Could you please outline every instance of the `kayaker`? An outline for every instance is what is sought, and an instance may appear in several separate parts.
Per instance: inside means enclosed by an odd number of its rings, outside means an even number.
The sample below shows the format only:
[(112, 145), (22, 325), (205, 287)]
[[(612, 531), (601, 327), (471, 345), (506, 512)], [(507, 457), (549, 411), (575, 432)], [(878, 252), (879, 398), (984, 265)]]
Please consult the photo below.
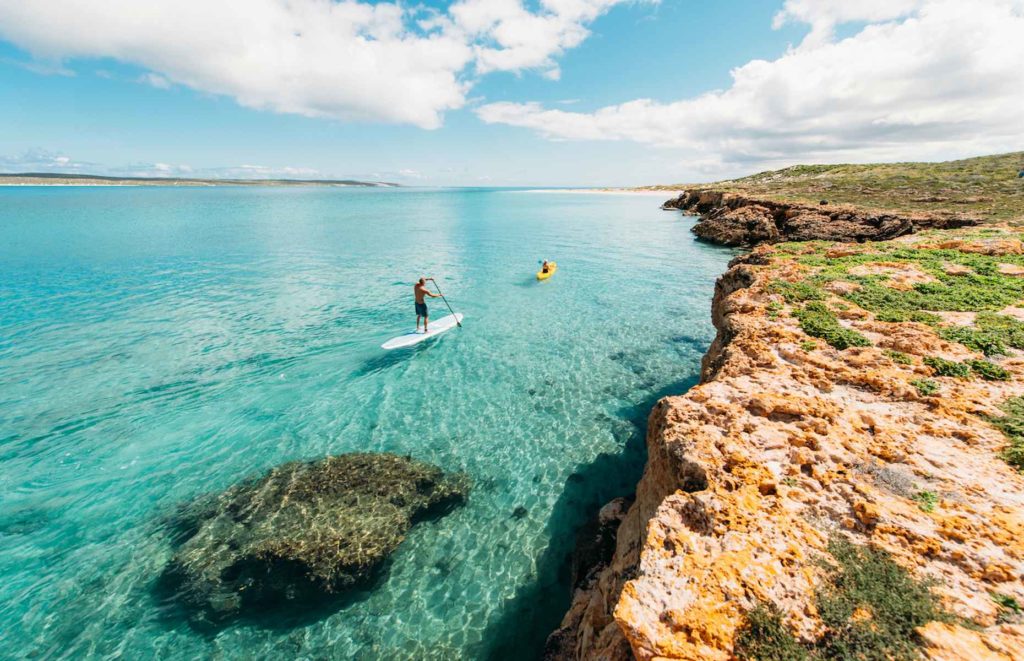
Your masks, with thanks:
[(423, 325), (424, 333), (428, 332), (428, 309), (425, 303), (425, 297), (439, 297), (439, 294), (435, 294), (429, 291), (426, 286), (426, 278), (421, 277), (414, 286), (415, 307), (417, 318), (416, 330), (419, 331), (420, 319), (423, 318)]
[(548, 273), (550, 269), (549, 268), (549, 264), (547, 260), (544, 260), (542, 266), (542, 273)]

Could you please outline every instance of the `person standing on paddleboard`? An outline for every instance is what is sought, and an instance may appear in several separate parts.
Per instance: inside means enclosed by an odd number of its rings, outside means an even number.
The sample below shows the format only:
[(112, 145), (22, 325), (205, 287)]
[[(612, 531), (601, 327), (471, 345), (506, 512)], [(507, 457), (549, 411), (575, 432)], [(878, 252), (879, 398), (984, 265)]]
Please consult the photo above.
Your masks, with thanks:
[(419, 331), (420, 319), (422, 316), (423, 322), (424, 333), (428, 332), (428, 309), (425, 300), (426, 296), (433, 297), (439, 297), (439, 294), (435, 294), (429, 291), (426, 286), (426, 278), (421, 278), (414, 286), (415, 306), (417, 318), (416, 330)]

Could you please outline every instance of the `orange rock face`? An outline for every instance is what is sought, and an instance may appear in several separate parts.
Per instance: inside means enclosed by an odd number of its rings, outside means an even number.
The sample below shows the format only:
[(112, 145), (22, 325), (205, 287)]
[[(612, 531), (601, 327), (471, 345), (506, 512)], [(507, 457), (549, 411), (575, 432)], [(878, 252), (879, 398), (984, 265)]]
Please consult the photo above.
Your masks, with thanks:
[[(717, 284), (712, 316), (719, 333), (703, 362), (703, 382), (683, 396), (664, 398), (650, 414), (647, 442), (650, 456), (634, 502), (619, 530), (615, 558), (593, 583), (578, 591), (560, 633), (575, 637), (572, 659), (731, 659), (748, 611), (762, 603), (776, 606), (796, 638), (811, 642), (822, 635), (824, 626), (816, 611), (815, 591), (826, 577), (821, 568), (832, 534), (881, 549), (916, 578), (930, 580), (944, 610), (974, 624), (973, 628), (934, 621), (919, 630), (923, 654), (932, 659), (1024, 659), (1024, 625), (1005, 621), (992, 593), (1024, 601), (1024, 477), (998, 456), (1006, 438), (981, 416), (1001, 414), (996, 405), (1009, 397), (1024, 395), (1024, 361), (1011, 359), (1002, 364), (1014, 374), (1008, 382), (935, 377), (919, 358), (902, 365), (885, 355), (888, 348), (913, 356), (937, 355), (959, 360), (981, 357), (962, 345), (941, 340), (927, 324), (841, 320), (870, 338), (875, 346), (837, 350), (806, 335), (770, 283), (797, 266), (775, 260), (770, 249), (758, 248), (723, 275)], [(979, 244), (957, 241), (956, 248), (1017, 253), (1011, 242)], [(911, 383), (927, 376), (942, 384), (941, 397), (923, 396)], [(935, 502), (923, 508), (919, 495), (928, 492)]]

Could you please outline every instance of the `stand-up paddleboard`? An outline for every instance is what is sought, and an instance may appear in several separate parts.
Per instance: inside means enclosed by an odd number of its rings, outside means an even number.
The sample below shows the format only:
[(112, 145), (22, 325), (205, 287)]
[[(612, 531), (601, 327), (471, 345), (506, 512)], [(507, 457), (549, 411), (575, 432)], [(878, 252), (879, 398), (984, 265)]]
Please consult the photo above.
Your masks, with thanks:
[(429, 331), (425, 333), (416, 331), (395, 337), (382, 344), (381, 347), (386, 350), (390, 350), (409, 347), (436, 336), (454, 328), (463, 320), (463, 313), (457, 313), (452, 315), (446, 316), (432, 321), (429, 325)]

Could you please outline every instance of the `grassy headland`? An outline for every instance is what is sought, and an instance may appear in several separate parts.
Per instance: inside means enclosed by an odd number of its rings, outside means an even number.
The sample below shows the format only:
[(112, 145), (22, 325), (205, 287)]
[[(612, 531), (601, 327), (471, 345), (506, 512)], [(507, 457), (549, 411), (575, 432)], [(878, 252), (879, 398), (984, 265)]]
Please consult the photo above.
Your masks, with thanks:
[(644, 190), (712, 190), (739, 194), (781, 202), (816, 204), (822, 199), (834, 204), (844, 204), (903, 212), (961, 212), (989, 220), (1024, 224), (1024, 179), (1018, 178), (1018, 173), (1024, 166), (1024, 151), (941, 163), (918, 163), (814, 165), (801, 165), (720, 182), (701, 184), (644, 187)]

